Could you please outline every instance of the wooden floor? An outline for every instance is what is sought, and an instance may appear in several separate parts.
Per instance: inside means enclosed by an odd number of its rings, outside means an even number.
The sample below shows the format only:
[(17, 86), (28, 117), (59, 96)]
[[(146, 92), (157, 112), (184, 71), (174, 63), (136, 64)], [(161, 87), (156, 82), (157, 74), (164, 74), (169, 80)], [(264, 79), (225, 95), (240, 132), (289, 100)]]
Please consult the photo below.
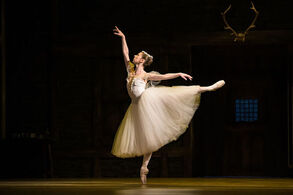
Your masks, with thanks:
[(293, 179), (272, 179), (266, 178), (262, 179), (246, 178), (150, 178), (147, 185), (141, 185), (139, 180), (135, 178), (126, 178), (122, 179), (64, 179), (44, 180), (0, 181), (0, 195), (33, 195), (37, 194), (44, 195), (52, 194), (57, 195), (65, 194), (72, 195), (129, 195), (191, 195), (224, 195), (247, 194), (260, 195), (264, 194), (268, 195), (275, 194), (293, 195)]

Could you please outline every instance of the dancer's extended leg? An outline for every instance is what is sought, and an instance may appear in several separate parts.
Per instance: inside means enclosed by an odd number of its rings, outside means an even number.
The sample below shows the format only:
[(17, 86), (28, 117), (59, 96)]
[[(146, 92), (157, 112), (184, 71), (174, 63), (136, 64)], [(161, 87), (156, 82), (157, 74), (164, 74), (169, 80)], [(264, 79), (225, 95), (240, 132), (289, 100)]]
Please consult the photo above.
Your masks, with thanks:
[(147, 168), (148, 165), (152, 155), (152, 153), (147, 153), (149, 154), (145, 154), (143, 157), (143, 161), (140, 171), (140, 175), (142, 183), (145, 184), (147, 183), (147, 179), (146, 175), (148, 174), (149, 170)]
[(221, 80), (217, 82), (210, 86), (204, 87), (206, 86), (200, 86), (200, 90), (199, 88), (200, 93), (202, 93), (208, 91), (214, 91), (222, 87), (225, 83), (225, 81), (223, 80)]

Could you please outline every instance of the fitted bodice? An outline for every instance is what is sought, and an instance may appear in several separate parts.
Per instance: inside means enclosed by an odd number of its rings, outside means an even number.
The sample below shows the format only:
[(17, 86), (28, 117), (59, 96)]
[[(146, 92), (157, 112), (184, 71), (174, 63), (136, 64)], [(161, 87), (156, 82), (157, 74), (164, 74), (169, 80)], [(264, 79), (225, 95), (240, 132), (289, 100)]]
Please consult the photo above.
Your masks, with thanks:
[(146, 87), (146, 85), (145, 81), (141, 78), (138, 78), (135, 77), (127, 79), (127, 87), (128, 93), (132, 100), (139, 98), (144, 91)]

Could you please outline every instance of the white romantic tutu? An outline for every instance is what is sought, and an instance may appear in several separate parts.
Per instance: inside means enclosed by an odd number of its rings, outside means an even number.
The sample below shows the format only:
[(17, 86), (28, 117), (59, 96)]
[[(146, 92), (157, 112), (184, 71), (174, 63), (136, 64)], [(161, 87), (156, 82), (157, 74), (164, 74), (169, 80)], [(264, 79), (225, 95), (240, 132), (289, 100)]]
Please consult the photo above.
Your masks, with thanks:
[(179, 136), (185, 132), (192, 118), (200, 103), (200, 99), (199, 86), (175, 86), (171, 87), (161, 86), (147, 88), (141, 95), (141, 96), (131, 103), (120, 125), (115, 138), (112, 149), (112, 154), (118, 157), (125, 158), (139, 156), (156, 151), (163, 146), (172, 141), (176, 140)]

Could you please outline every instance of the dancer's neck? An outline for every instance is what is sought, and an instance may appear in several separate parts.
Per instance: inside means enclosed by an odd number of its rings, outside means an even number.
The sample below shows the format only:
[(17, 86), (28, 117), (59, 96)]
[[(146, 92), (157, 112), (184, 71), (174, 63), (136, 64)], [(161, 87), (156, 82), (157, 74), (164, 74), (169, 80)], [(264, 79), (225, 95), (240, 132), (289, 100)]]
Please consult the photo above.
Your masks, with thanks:
[(137, 64), (136, 67), (135, 74), (138, 75), (144, 72), (144, 66), (141, 64)]

